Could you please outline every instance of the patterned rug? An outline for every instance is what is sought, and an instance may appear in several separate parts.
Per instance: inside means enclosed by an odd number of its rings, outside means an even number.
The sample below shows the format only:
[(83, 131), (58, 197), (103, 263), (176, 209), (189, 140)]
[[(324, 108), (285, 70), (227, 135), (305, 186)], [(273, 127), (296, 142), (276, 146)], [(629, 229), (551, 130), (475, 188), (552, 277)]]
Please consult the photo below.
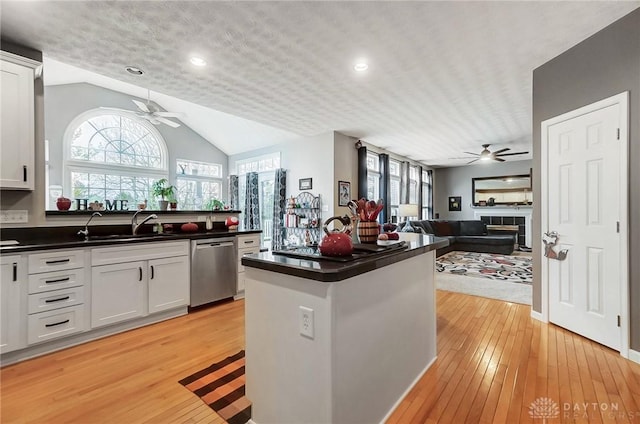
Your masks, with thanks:
[(245, 424), (251, 417), (251, 403), (245, 396), (245, 352), (244, 350), (179, 381), (184, 386), (198, 396), (229, 424)]
[(436, 271), (442, 273), (448, 273), (452, 274), (478, 278), (482, 278), (517, 283), (532, 284), (532, 258), (528, 256), (511, 256), (495, 254), (468, 252), (453, 251), (436, 259)]

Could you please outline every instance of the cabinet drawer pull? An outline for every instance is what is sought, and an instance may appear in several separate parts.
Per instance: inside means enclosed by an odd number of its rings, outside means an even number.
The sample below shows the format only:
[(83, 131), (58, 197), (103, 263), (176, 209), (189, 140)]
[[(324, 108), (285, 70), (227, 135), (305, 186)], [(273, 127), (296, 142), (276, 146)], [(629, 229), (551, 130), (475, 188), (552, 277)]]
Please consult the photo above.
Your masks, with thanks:
[(51, 284), (56, 283), (65, 282), (70, 280), (70, 277), (66, 277), (62, 278), (53, 280), (45, 280), (45, 284)]
[(70, 296), (68, 296), (64, 297), (55, 299), (51, 299), (45, 300), (45, 303), (50, 303), (62, 301), (70, 299)]
[(151, 271), (151, 277), (149, 278), (153, 279), (154, 277), (154, 266), (152, 266), (150, 267)]
[(14, 282), (17, 281), (17, 264), (15, 261), (13, 264), (13, 280)]
[(142, 281), (142, 267), (139, 267), (139, 281)]
[(45, 324), (45, 327), (51, 327), (61, 325), (69, 322), (71, 320), (67, 319), (65, 320), (60, 322), (49, 324)]
[(26, 182), (27, 182), (27, 167), (25, 164), (23, 167), (23, 181)]
[(48, 265), (55, 264), (65, 263), (70, 262), (70, 259), (68, 258), (65, 259), (55, 260), (48, 261), (44, 262)]
[(247, 240), (249, 241), (244, 241), (244, 244), (253, 244), (254, 242), (254, 240)]

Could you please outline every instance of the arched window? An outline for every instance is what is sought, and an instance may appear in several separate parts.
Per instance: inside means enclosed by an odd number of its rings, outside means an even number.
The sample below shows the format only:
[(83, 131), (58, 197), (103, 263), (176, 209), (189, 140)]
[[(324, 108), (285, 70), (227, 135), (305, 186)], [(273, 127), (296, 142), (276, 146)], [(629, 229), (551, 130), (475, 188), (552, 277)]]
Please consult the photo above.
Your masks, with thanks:
[(65, 134), (66, 157), (65, 164), (65, 192), (72, 194), (73, 198), (102, 202), (106, 200), (128, 200), (130, 209), (135, 209), (137, 203), (147, 199), (150, 207), (156, 209), (155, 200), (151, 193), (151, 187), (154, 181), (168, 177), (167, 152), (165, 143), (159, 132), (150, 124), (134, 115), (101, 109), (95, 109), (82, 114), (72, 121)]

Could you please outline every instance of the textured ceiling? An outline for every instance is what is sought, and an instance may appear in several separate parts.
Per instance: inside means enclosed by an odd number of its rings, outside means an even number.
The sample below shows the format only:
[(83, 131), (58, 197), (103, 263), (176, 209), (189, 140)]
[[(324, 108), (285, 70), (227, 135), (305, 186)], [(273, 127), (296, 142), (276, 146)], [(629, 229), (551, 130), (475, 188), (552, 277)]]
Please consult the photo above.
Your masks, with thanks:
[[(219, 111), (300, 135), (312, 135), (336, 130), (430, 165), (461, 164), (465, 161), (448, 159), (463, 156), (462, 151), (480, 151), (483, 143), (492, 143), (492, 150), (510, 146), (513, 150), (531, 149), (532, 70), (639, 6), (640, 2), (298, 2), (132, 1), (112, 2), (90, 1), (1, 1), (1, 30), (4, 38), (42, 51), (52, 59)], [(261, 146), (259, 129), (251, 146), (235, 139), (233, 133), (214, 136), (216, 129), (201, 122), (190, 123), (188, 116), (184, 121), (230, 155)], [(207, 59), (208, 67), (196, 69), (187, 61), (193, 52)], [(359, 75), (352, 68), (357, 58), (367, 58), (370, 69)], [(138, 66), (147, 72), (143, 77), (134, 77), (123, 72), (126, 65)]]

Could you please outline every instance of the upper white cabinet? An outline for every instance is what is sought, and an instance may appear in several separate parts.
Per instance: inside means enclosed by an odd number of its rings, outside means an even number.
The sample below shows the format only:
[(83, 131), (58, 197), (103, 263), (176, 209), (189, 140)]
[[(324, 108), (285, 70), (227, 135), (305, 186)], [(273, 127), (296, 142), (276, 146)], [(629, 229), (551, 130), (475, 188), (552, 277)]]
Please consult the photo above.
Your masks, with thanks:
[(0, 169), (0, 189), (33, 190), (35, 177), (34, 160), (35, 128), (34, 103), (34, 82), (35, 70), (41, 63), (6, 52), (0, 50), (0, 95), (1, 99), (0, 110)]

